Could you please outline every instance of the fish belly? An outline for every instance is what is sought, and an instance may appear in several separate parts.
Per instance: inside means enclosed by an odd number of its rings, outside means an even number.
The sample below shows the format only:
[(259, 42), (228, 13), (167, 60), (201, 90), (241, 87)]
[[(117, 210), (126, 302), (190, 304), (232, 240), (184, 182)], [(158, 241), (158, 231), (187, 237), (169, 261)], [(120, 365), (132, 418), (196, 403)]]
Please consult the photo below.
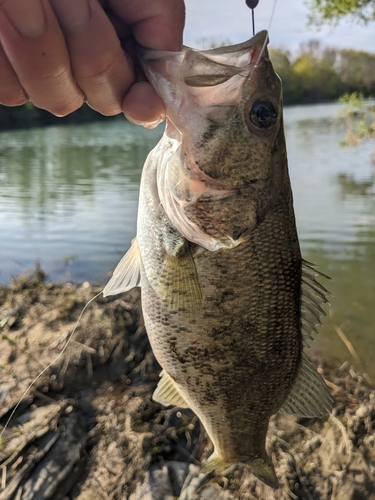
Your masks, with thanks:
[[(214, 252), (204, 251), (193, 257), (202, 293), (201, 307), (193, 310), (186, 308), (171, 310), (168, 301), (160, 297), (144, 268), (142, 282), (142, 302), (146, 327), (154, 353), (162, 367), (175, 383), (187, 404), (201, 420), (215, 446), (215, 450), (227, 463), (245, 463), (264, 455), (264, 447), (269, 417), (281, 407), (295, 379), (301, 358), (300, 307), (301, 260), (297, 238), (288, 226), (284, 228), (277, 212), (268, 215), (248, 239), (233, 249), (224, 249)], [(161, 238), (157, 234), (158, 221), (148, 218), (148, 259), (158, 265), (163, 261), (163, 250), (157, 243)], [(154, 228), (154, 245), (149, 239)]]

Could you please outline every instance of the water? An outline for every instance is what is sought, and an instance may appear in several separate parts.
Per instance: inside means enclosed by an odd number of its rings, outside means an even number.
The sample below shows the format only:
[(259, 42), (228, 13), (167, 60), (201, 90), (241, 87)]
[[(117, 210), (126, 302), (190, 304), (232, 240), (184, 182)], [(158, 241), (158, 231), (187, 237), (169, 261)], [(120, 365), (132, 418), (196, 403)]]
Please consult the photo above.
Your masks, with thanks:
[(135, 233), (139, 185), (141, 169), (148, 152), (158, 141), (163, 130), (147, 131), (123, 121), (108, 124), (95, 124), (19, 131), (0, 134), (0, 281), (7, 283), (11, 276), (35, 267), (35, 262), (40, 262), (51, 281), (63, 281), (104, 283), (129, 244)]
[[(95, 124), (9, 132), (0, 134), (0, 281), (7, 284), (13, 275), (32, 269), (38, 261), (51, 281), (105, 283), (135, 234), (137, 202), (141, 168), (148, 152), (156, 143), (164, 127), (149, 131), (120, 120), (106, 124)], [(324, 283), (333, 293), (328, 315), (312, 350), (331, 358), (337, 365), (346, 360), (354, 364), (354, 359), (337, 333), (338, 327), (352, 344), (362, 363), (355, 366), (375, 379), (375, 169), (368, 157), (375, 144), (364, 143), (355, 148), (341, 148), (338, 143), (346, 133), (339, 126), (339, 105), (319, 105), (287, 108), (285, 112), (285, 126), (298, 229), (304, 258), (319, 265), (320, 269), (332, 277), (332, 281)]]

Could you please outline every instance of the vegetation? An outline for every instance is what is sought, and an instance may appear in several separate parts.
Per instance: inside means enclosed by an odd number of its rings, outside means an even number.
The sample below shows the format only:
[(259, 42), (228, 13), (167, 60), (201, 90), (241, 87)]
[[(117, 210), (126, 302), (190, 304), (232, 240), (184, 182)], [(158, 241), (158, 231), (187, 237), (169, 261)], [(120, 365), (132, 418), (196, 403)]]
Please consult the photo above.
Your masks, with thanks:
[(313, 40), (305, 44), (301, 44), (299, 51), (293, 56), (289, 50), (278, 48), (271, 48), (270, 53), (276, 72), (280, 75), (283, 82), (285, 104), (298, 104), (322, 102), (335, 100), (346, 93), (360, 92), (365, 97), (375, 96), (375, 54), (347, 49), (336, 49), (324, 47), (319, 41)]
[(345, 17), (351, 18), (359, 22), (367, 23), (371, 21), (375, 20), (375, 0), (311, 0), (309, 4), (312, 13), (310, 16), (310, 22), (318, 24), (329, 23), (336, 24)]
[(363, 139), (366, 138), (375, 137), (375, 106), (366, 106), (362, 93), (355, 92), (351, 94), (347, 93), (340, 97), (339, 101), (345, 105), (342, 115), (344, 119), (346, 130), (346, 137), (341, 142), (342, 145), (355, 145)]
[[(360, 93), (364, 98), (375, 97), (375, 53), (370, 53), (348, 49), (337, 49), (324, 47), (317, 39), (301, 45), (297, 53), (292, 54), (289, 50), (275, 47), (270, 49), (270, 55), (276, 71), (280, 76), (283, 82), (284, 96), (284, 104), (301, 104), (334, 101), (344, 94)], [(64, 118), (58, 118), (46, 111), (37, 108), (30, 103), (20, 107), (8, 107), (0, 106), (0, 129), (27, 128), (33, 126), (76, 123), (98, 120), (111, 120), (113, 117), (104, 117), (86, 105)], [(198, 44), (206, 48), (219, 45), (212, 39), (201, 39)], [(230, 43), (227, 39), (223, 43)]]

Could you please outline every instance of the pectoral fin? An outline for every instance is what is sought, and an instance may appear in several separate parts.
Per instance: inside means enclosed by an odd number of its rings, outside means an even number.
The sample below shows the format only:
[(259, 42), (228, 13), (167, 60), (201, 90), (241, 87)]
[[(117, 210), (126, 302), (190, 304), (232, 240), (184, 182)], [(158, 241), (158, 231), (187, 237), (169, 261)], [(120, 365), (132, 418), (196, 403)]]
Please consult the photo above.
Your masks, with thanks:
[(115, 269), (112, 277), (103, 290), (103, 296), (114, 295), (125, 292), (136, 286), (139, 286), (140, 280), (141, 258), (137, 238), (132, 239), (131, 247), (121, 260)]
[(194, 315), (201, 309), (202, 294), (201, 287), (194, 260), (189, 248), (183, 256), (176, 256), (168, 255), (166, 259), (164, 267), (161, 271), (160, 278), (157, 289), (157, 293), (164, 302), (167, 302), (169, 311), (176, 311), (183, 312)]
[(180, 393), (171, 377), (163, 370), (160, 375), (161, 377), (156, 389), (153, 394), (153, 400), (165, 406), (173, 405), (177, 406), (181, 408), (187, 408), (189, 407)]
[(290, 414), (303, 417), (318, 417), (326, 415), (332, 410), (333, 400), (327, 387), (321, 375), (316, 371), (307, 355), (303, 353), (298, 373), (295, 381), (291, 389), (285, 402), (280, 411), (281, 413)]

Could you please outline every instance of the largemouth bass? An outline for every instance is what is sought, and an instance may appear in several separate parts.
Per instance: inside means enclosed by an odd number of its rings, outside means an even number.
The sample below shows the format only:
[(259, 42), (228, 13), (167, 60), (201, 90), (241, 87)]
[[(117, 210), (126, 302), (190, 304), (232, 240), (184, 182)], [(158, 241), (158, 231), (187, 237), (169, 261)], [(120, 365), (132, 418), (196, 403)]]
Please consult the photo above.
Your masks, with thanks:
[(275, 488), (279, 486), (271, 459), (266, 455), (265, 444), (269, 418), (278, 411), (307, 417), (322, 416), (330, 411), (332, 403), (329, 391), (303, 350), (324, 312), (319, 306), (326, 301), (328, 291), (316, 281), (317, 271), (302, 260), (297, 236), (283, 127), (281, 82), (274, 71), (267, 52), (268, 34), (264, 31), (242, 44), (205, 51), (186, 49), (178, 53), (143, 50), (142, 63), (148, 79), (165, 102), (167, 113), (166, 129), (162, 139), (147, 158), (142, 175), (136, 239), (118, 266), (104, 291), (105, 295), (120, 293), (140, 283), (145, 324), (153, 351), (163, 370), (153, 398), (160, 403), (192, 409), (201, 420), (214, 446), (214, 452), (205, 466), (206, 470), (244, 463), (260, 480)]

